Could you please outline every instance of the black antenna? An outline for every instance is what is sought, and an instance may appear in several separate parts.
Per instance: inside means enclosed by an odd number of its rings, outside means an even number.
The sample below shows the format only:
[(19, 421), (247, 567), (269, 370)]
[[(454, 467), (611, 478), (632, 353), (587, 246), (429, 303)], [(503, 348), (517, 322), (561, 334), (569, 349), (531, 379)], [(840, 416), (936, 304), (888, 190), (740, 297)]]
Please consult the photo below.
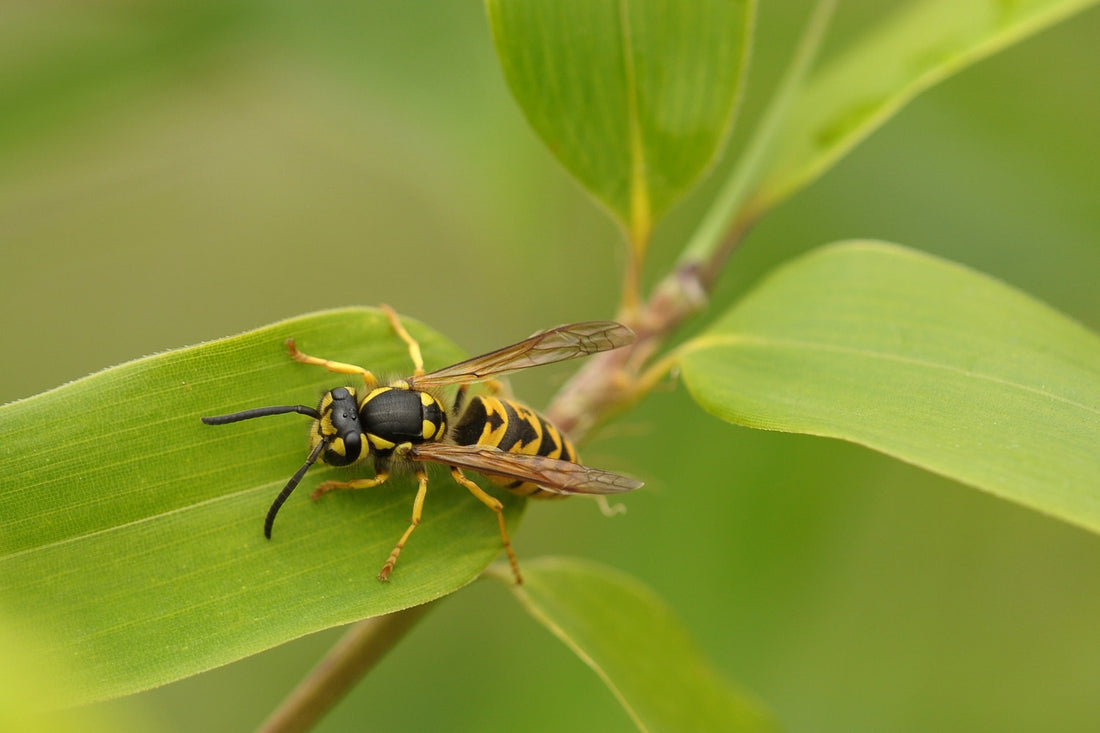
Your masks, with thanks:
[(302, 405), (275, 406), (255, 408), (231, 414), (201, 418), (202, 422), (209, 425), (222, 425), (259, 417), (281, 414), (294, 413), (306, 415), (316, 420), (320, 419), (320, 414), (315, 408)]
[[(328, 441), (321, 439), (313, 449), (306, 461), (291, 478), (273, 502), (266, 516), (264, 527), (265, 537), (270, 540), (274, 520), (281, 507), (300, 482), (308, 470), (318, 459), (322, 451), (326, 448)], [(284, 411), (295, 411), (293, 409)]]

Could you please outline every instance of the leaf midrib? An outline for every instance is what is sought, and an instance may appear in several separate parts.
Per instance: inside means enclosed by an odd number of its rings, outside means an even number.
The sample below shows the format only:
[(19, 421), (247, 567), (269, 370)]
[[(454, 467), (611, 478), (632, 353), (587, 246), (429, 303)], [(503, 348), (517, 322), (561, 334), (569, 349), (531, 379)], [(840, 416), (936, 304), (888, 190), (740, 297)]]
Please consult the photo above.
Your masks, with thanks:
[(807, 351), (819, 351), (852, 355), (866, 358), (905, 364), (952, 373), (962, 376), (1008, 387), (1047, 398), (1095, 415), (1100, 419), (1100, 406), (1087, 405), (1064, 396), (990, 374), (949, 364), (892, 353), (812, 341), (759, 336), (748, 334), (701, 336), (681, 347), (681, 356), (710, 348), (724, 346), (753, 345)]

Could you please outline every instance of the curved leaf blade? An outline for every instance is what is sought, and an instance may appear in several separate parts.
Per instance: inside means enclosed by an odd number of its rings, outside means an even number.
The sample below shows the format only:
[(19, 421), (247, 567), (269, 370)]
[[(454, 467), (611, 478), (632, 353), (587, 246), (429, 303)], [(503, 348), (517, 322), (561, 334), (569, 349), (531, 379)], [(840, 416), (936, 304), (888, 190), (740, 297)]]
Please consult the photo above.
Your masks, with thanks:
[[(370, 475), (370, 468), (336, 469), (315, 467), (282, 509), (269, 542), (261, 532), (268, 505), (306, 457), (308, 419), (298, 415), (275, 416), (224, 426), (204, 426), (198, 418), (268, 404), (314, 404), (324, 390), (356, 379), (290, 361), (282, 342), (292, 335), (303, 350), (368, 366), (381, 374), (410, 372), (408, 351), (378, 310), (354, 308), (302, 316), (227, 339), (136, 360), (0, 409), (0, 430), (5, 435), (0, 465), (0, 607), (22, 633), (53, 661), (59, 704), (70, 705), (146, 689), (218, 666), (314, 631), (431, 601), (471, 581), (502, 549), (493, 514), (442, 472), (434, 473), (421, 523), (388, 584), (376, 576), (409, 520), (414, 485), (406, 479), (363, 492), (334, 492), (314, 504), (307, 495), (321, 479)], [(440, 366), (463, 358), (455, 347), (415, 322), (407, 322), (429, 366)], [(499, 491), (512, 525), (524, 503)]]
[(758, 211), (769, 209), (815, 179), (891, 117), (918, 94), (960, 70), (1054, 24), (1094, 4), (1097, 0), (1022, 0), (1011, 2), (989, 2), (985, 0), (916, 0), (897, 10), (810, 78), (789, 109), (786, 125), (776, 138), (774, 157), (763, 177), (751, 208)]
[(678, 5), (661, 0), (628, 0), (621, 2), (582, 0), (487, 0), (487, 8), (495, 44), (507, 83), (530, 124), (561, 163), (638, 239), (644, 239), (653, 223), (696, 181), (716, 157), (727, 135), (743, 82), (749, 50), (755, 3), (748, 0), (708, 0)]
[(491, 567), (489, 574), (509, 585), (522, 606), (538, 621), (574, 651), (604, 681), (640, 730), (684, 733), (691, 731), (769, 731), (777, 729), (755, 701), (720, 677), (668, 606), (644, 585), (617, 570), (571, 558), (544, 557), (525, 565), (524, 586), (511, 585), (507, 571)]
[(1100, 530), (1100, 336), (1011, 287), (959, 265), (893, 245), (873, 242), (852, 242), (823, 247), (777, 270), (703, 335), (685, 346), (681, 362), (685, 383), (698, 403), (720, 418), (746, 426), (826, 436), (852, 441), (1089, 529)]

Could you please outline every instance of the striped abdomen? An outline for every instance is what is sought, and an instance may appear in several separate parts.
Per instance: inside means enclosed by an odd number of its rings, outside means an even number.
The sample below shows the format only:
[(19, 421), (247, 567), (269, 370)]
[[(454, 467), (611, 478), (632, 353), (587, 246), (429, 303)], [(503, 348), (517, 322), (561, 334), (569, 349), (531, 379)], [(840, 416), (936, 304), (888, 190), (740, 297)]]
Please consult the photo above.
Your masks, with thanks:
[[(575, 449), (556, 427), (538, 413), (519, 403), (494, 397), (474, 396), (464, 406), (457, 420), (451, 437), (458, 445), (492, 445), (511, 453), (545, 456), (575, 463), (578, 462)], [(561, 498), (566, 495), (545, 490), (534, 484), (517, 480), (489, 477), (493, 482), (517, 494), (534, 498)]]

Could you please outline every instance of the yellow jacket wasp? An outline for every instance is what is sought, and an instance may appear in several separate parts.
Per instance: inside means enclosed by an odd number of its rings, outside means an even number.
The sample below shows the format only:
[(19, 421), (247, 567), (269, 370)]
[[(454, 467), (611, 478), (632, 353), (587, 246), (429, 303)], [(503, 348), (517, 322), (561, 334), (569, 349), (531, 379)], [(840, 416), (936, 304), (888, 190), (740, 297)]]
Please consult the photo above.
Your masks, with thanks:
[[(261, 407), (225, 415), (201, 418), (208, 425), (221, 425), (270, 415), (297, 413), (312, 418), (309, 456), (272, 503), (263, 528), (269, 540), (277, 512), (315, 462), (343, 467), (371, 457), (376, 476), (344, 482), (325, 481), (310, 494), (314, 500), (331, 490), (370, 488), (384, 483), (395, 469), (411, 464), (419, 483), (410, 524), (394, 548), (378, 576), (387, 581), (406, 542), (420, 522), (427, 488), (426, 461), (449, 466), (452, 477), (496, 513), (502, 540), (517, 583), (523, 582), (504, 520), (501, 503), (463, 474), (463, 468), (475, 471), (515, 493), (540, 499), (575, 494), (607, 495), (638, 489), (643, 483), (621, 475), (581, 465), (569, 440), (544, 417), (516, 401), (492, 396), (467, 396), (468, 385), (486, 381), (494, 391), (498, 386), (493, 377), (536, 366), (580, 357), (632, 344), (636, 337), (629, 328), (608, 320), (572, 324), (547, 330), (514, 344), (426, 374), (418, 343), (407, 332), (394, 311), (382, 306), (395, 331), (406, 342), (414, 367), (413, 376), (382, 385), (370, 371), (355, 365), (318, 358), (299, 351), (291, 338), (286, 342), (293, 360), (323, 367), (334, 373), (361, 375), (366, 389), (341, 386), (324, 393), (317, 408), (299, 405)], [(460, 385), (452, 406), (448, 410), (438, 390), (446, 385)]]

